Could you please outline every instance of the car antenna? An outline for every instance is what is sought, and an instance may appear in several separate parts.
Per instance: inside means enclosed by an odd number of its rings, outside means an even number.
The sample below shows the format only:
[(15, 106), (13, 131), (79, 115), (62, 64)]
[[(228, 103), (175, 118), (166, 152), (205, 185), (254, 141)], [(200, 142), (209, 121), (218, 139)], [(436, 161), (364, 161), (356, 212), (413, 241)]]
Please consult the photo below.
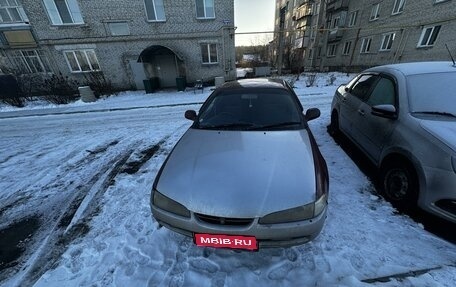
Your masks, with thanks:
[(449, 49), (447, 44), (445, 44), (446, 48), (448, 51), (450, 56), (453, 63), (453, 66), (456, 66), (456, 65), (455, 61), (451, 53), (450, 49)]

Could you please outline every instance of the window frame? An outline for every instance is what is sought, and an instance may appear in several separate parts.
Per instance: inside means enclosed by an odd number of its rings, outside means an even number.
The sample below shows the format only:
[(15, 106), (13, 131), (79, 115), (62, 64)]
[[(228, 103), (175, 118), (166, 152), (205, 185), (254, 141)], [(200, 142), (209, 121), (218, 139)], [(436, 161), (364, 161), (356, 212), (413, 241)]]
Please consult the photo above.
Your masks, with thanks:
[[(101, 71), (101, 67), (98, 60), (98, 57), (96, 56), (95, 49), (76, 49), (74, 50), (67, 50), (63, 51), (64, 56), (71, 73), (85, 73), (96, 72)], [(88, 64), (90, 68), (90, 70), (83, 70), (81, 64), (78, 59), (75, 52), (79, 52), (84, 54), (84, 57)], [(74, 70), (71, 64), (67, 54), (69, 54), (70, 52), (73, 56), (74, 61), (75, 60), (79, 70)], [(97, 66), (98, 64), (98, 69), (94, 69), (93, 64), (95, 64), (90, 61), (90, 57), (88, 56), (88, 52), (93, 54), (95, 58)]]
[[(29, 74), (48, 73), (52, 72), (50, 68), (48, 60), (43, 54), (41, 50), (35, 49), (26, 49), (22, 50), (14, 50), (11, 56), (16, 66), (20, 69), (22, 74)], [(36, 62), (32, 62), (32, 58), (39, 62), (38, 63), (41, 71), (35, 66)], [(34, 55), (26, 55), (25, 52), (33, 52)]]
[[(437, 40), (439, 34), (442, 27), (442, 25), (436, 25), (432, 26), (427, 26), (423, 27), (423, 29), (419, 39), (417, 47), (419, 48), (432, 47), (433, 47), (435, 43)], [(425, 32), (429, 29), (431, 29), (429, 34), (427, 35), (427, 39), (425, 44), (423, 44), (423, 40), (425, 39), (427, 33)], [(430, 45), (429, 43), (432, 38), (434, 38), (434, 39)], [(434, 33), (436, 30), (437, 27), (437, 31), (435, 35), (434, 34)]]
[[(128, 22), (126, 21), (114, 21), (112, 22), (108, 22), (107, 25), (109, 29), (110, 35), (114, 37), (125, 36), (131, 35), (131, 34)], [(115, 25), (119, 25), (121, 24), (125, 24), (126, 29), (126, 33), (115, 33), (114, 29), (113, 31), (113, 26)]]
[(65, 23), (60, 12), (58, 6), (57, 8), (56, 0), (43, 0), (44, 6), (47, 14), (52, 25), (57, 26), (63, 26), (80, 25), (84, 24), (84, 22), (80, 8), (77, 0), (63, 0), (65, 3), (66, 11), (69, 15), (72, 21)]
[(402, 13), (404, 9), (406, 2), (406, 0), (395, 0), (395, 1), (393, 6), (392, 15), (397, 15)]
[[(146, 13), (146, 17), (148, 22), (165, 22), (166, 20), (165, 5), (163, 0), (148, 0), (144, 0), (144, 8)], [(149, 18), (149, 14), (147, 9), (147, 5), (146, 3), (147, 1), (151, 1), (153, 6), (154, 13), (155, 19), (151, 19)], [(163, 19), (158, 19), (157, 8), (156, 8), (157, 6), (156, 1), (161, 1), (163, 12)]]
[[(390, 51), (392, 48), (396, 34), (395, 32), (391, 32), (383, 34), (382, 40), (379, 51)], [(386, 42), (386, 47), (384, 47), (385, 45)]]
[[(4, 10), (10, 19), (10, 21), (5, 21), (0, 14), (0, 23), (6, 23), (4, 24), (13, 23), (20, 23), (29, 22), (29, 20), (21, 4), (16, 0), (14, 0), (6, 1), (7, 5), (2, 7), (0, 3), (0, 10)], [(20, 19), (21, 20), (12, 19), (14, 18), (11, 13), (12, 10), (15, 10)], [(12, 2), (14, 1), (15, 5), (10, 5), (10, 1)]]
[(351, 45), (352, 45), (352, 41), (346, 41), (345, 43), (344, 41), (344, 46), (342, 51), (342, 55), (346, 56), (349, 55), (350, 55)]
[[(219, 64), (218, 53), (218, 47), (217, 43), (200, 43), (201, 51), (201, 60), (203, 65), (214, 65)], [(215, 53), (216, 61), (212, 61), (211, 48), (212, 45), (215, 45)], [(206, 48), (207, 55), (208, 61), (206, 62), (205, 63), (204, 58), (203, 49)]]
[(347, 24), (348, 27), (352, 27), (356, 25), (358, 14), (359, 10), (355, 10), (355, 11), (350, 12), (349, 17), (348, 26)]
[(340, 22), (341, 18), (340, 16), (335, 16), (337, 17), (332, 18), (331, 23), (331, 28), (334, 29), (339, 27)]
[[(372, 37), (363, 37), (362, 40), (360, 50), (360, 54), (369, 54), (371, 51), (372, 41)], [(366, 43), (367, 41), (367, 45)]]
[(369, 19), (369, 21), (374, 21), (378, 19), (379, 19), (380, 15), (379, 16), (380, 7), (380, 3), (375, 3), (377, 4), (373, 4), (371, 9), (371, 13)]
[[(204, 20), (205, 19), (214, 19), (216, 18), (215, 7), (215, 0), (195, 0), (196, 18)], [(211, 1), (212, 3), (212, 9), (213, 16), (208, 16), (207, 13), (208, 12), (207, 9), (208, 9), (206, 1)], [(199, 16), (198, 13), (198, 1), (201, 1), (204, 13), (204, 16)]]
[(338, 44), (329, 44), (327, 49), (327, 53), (326, 57), (335, 57), (337, 53)]

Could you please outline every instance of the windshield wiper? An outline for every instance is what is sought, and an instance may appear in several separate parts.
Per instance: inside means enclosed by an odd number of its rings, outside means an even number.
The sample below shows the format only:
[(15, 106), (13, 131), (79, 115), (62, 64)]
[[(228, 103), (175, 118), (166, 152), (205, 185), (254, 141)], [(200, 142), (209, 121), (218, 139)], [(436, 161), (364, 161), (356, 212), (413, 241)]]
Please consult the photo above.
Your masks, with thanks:
[(203, 126), (199, 126), (200, 129), (215, 129), (213, 130), (222, 129), (235, 129), (239, 128), (243, 129), (247, 129), (253, 126), (253, 124), (249, 123), (228, 123), (230, 124), (213, 125)]
[(413, 112), (416, 113), (426, 114), (437, 115), (448, 116), (452, 117), (456, 117), (456, 115), (455, 115), (451, 113), (445, 112), (429, 111), (421, 111), (419, 112)]
[(251, 129), (252, 130), (260, 130), (274, 128), (287, 127), (285, 126), (299, 125), (302, 123), (298, 121), (291, 121), (289, 122), (284, 122), (267, 125), (259, 126), (257, 126)]

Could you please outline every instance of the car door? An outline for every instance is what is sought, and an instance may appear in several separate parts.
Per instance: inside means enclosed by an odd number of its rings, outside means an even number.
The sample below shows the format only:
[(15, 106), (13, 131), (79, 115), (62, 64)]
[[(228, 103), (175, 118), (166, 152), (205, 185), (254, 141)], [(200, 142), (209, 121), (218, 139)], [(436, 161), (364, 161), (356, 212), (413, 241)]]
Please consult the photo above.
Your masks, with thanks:
[(360, 121), (358, 111), (360, 106), (367, 98), (371, 90), (378, 79), (377, 75), (373, 74), (362, 74), (357, 80), (348, 90), (341, 98), (340, 115), (340, 123), (339, 121), (340, 128), (345, 134), (357, 143), (360, 136), (360, 132), (358, 128), (359, 124), (358, 122)]
[(357, 129), (360, 132), (358, 142), (369, 156), (376, 162), (378, 162), (381, 152), (386, 143), (388, 143), (396, 122), (395, 115), (384, 116), (380, 116), (376, 113), (372, 113), (372, 108), (381, 105), (393, 105), (397, 113), (398, 109), (397, 86), (395, 80), (391, 77), (384, 75), (380, 75), (373, 88), (366, 99), (360, 104), (356, 113), (358, 118), (356, 123)]

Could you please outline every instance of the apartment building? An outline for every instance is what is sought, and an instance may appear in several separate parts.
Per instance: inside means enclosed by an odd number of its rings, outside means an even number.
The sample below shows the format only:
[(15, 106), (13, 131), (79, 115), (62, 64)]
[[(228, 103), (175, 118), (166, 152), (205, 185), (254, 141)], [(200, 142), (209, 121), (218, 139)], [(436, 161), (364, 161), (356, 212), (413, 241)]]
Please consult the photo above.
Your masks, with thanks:
[[(369, 0), (361, 1), (347, 0), (330, 0), (321, 2), (321, 8), (320, 19), (323, 19), (322, 25), (318, 25), (317, 34), (321, 37), (313, 37), (307, 46), (308, 51), (313, 50), (312, 54), (308, 53), (308, 57), (301, 62), (303, 69), (357, 71), (372, 66), (393, 63), (432, 60), (451, 60), (448, 49), (456, 58), (456, 0)], [(311, 1), (315, 4), (319, 1)]]
[(234, 1), (216, 0), (111, 0), (101, 1), (79, 0), (0, 0), (0, 43), (1, 57), (0, 64), (2, 71), (18, 74), (31, 73), (61, 73), (82, 82), (85, 74), (92, 72), (103, 73), (118, 89), (144, 89), (143, 79), (158, 78), (160, 86), (164, 88), (176, 86), (176, 78), (185, 77), (189, 83), (201, 79), (208, 81), (221, 76), (228, 80), (235, 79), (234, 16)]
[(276, 0), (275, 27), (275, 36), (272, 42), (273, 48), (273, 62), (279, 67), (281, 62), (283, 67), (295, 71), (302, 70), (306, 62), (312, 62), (312, 58), (316, 50), (317, 44), (320, 40), (321, 36), (317, 29), (324, 23), (324, 16), (322, 8), (324, 7), (319, 0), (295, 0), (291, 1), (283, 0)]

